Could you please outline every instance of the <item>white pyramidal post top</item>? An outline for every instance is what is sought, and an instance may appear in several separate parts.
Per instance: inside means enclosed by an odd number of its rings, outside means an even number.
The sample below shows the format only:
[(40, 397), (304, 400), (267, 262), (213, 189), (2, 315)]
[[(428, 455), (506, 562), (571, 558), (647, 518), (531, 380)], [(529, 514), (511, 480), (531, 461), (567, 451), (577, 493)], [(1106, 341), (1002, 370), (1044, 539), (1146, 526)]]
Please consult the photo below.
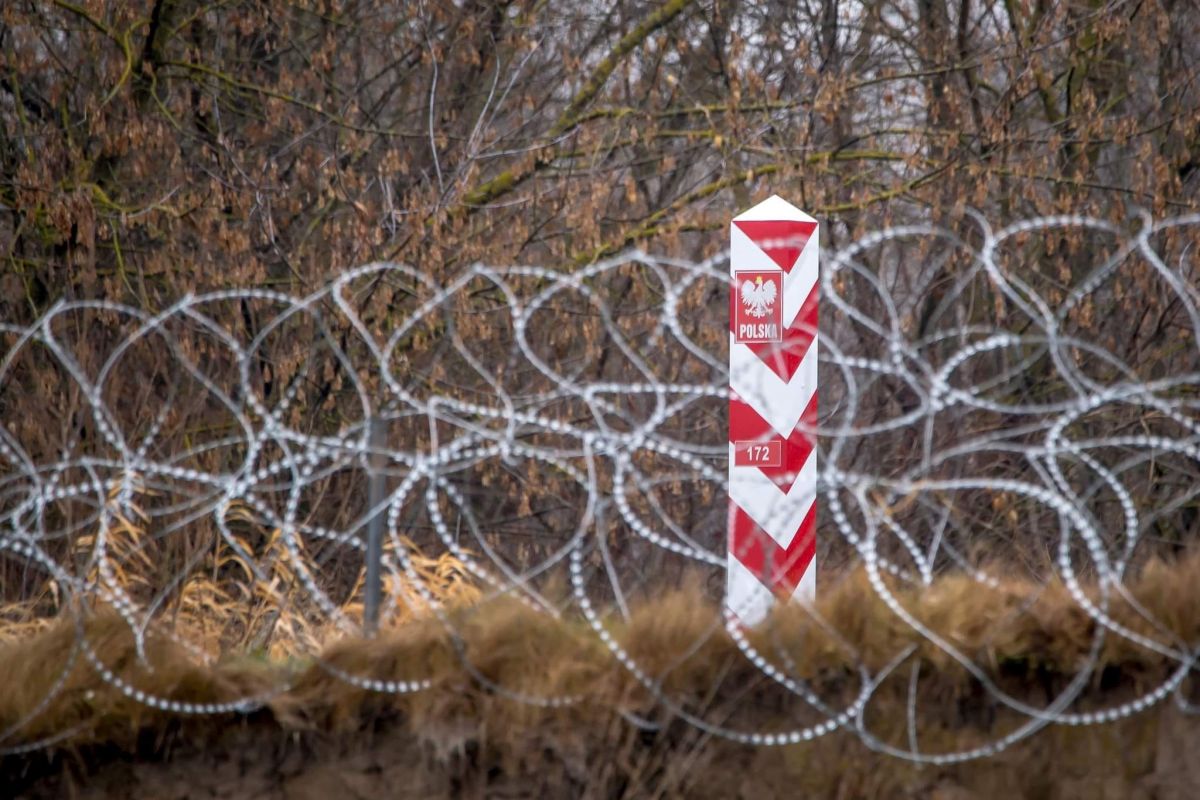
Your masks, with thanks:
[(817, 416), (817, 353), (819, 224), (817, 220), (776, 195), (731, 220), (730, 369), (728, 575), (726, 606), (743, 624), (758, 624), (780, 598), (811, 601), (815, 597), (816, 455), (814, 432)]
[(817, 220), (787, 201), (777, 195), (772, 196), (756, 205), (734, 218), (734, 221), (764, 221), (777, 220), (798, 221), (817, 225)]

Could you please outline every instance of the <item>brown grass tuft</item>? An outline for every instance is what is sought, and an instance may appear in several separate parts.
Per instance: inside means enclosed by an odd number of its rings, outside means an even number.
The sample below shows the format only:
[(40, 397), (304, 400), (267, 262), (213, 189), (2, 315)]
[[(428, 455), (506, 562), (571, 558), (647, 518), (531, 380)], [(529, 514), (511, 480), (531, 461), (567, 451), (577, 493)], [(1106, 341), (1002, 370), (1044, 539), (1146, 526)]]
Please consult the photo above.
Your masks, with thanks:
[[(992, 789), (1033, 791), (1032, 775), (1008, 784), (997, 777), (997, 764), (1065, 758), (1054, 770), (1093, 769), (1093, 759), (1115, 747), (1116, 730), (1137, 740), (1123, 757), (1125, 787), (1166, 770), (1189, 774), (1174, 737), (1200, 731), (1166, 703), (1113, 726), (1051, 727), (996, 758), (958, 768), (916, 769), (902, 760), (873, 756), (846, 732), (783, 750), (750, 748), (711, 738), (675, 717), (621, 667), (580, 619), (555, 620), (512, 599), (452, 609), (450, 630), (431, 615), (413, 616), (370, 641), (340, 640), (324, 645), (318, 662), (229, 656), (206, 668), (164, 635), (151, 631), (141, 660), (126, 622), (104, 608), (8, 639), (0, 647), (10, 687), (0, 694), (0, 731), (37, 712), (19, 731), (20, 742), (72, 731), (51, 753), (80, 752), (84, 767), (65, 772), (62, 759), (41, 753), (6, 762), (41, 775), (47, 787), (102, 773), (116, 753), (142, 753), (150, 775), (156, 763), (193, 765), (205, 742), (221, 742), (245, 725), (234, 714), (184, 722), (123, 697), (79, 657), (48, 707), (38, 709), (69, 662), (80, 626), (100, 659), (116, 674), (144, 691), (177, 701), (219, 702), (291, 683), (250, 720), (263, 737), (238, 746), (261, 748), (290, 731), (338, 775), (351, 749), (399, 748), (435, 797), (467, 778), (483, 785), (544, 786), (555, 797), (588, 787), (608, 787), (596, 796), (622, 796), (629, 786), (714, 797), (750, 784), (766, 792), (790, 775), (815, 791), (843, 785), (871, 792), (939, 791), (989, 774)], [(959, 749), (994, 739), (1024, 720), (994, 704), (964, 669), (894, 616), (859, 570), (827, 583), (813, 612), (785, 608), (750, 638), (774, 664), (788, 664), (834, 706), (846, 703), (858, 690), (857, 662), (876, 672), (906, 646), (916, 646), (920, 673), (921, 746), (931, 751)], [(1070, 680), (1091, 644), (1094, 624), (1061, 587), (1007, 581), (986, 589), (975, 581), (948, 575), (924, 590), (892, 587), (905, 609), (982, 667), (1004, 690), (1037, 705)], [(718, 611), (695, 587), (670, 592), (635, 609), (629, 621), (609, 621), (614, 636), (677, 706), (715, 723), (750, 730), (784, 730), (820, 718), (780, 691), (742, 656), (721, 626)], [(1184, 642), (1200, 638), (1200, 588), (1195, 580), (1200, 561), (1191, 557), (1176, 563), (1154, 563), (1128, 585), (1132, 598)], [(1095, 678), (1075, 708), (1108, 707), (1154, 687), (1177, 665), (1171, 660), (1110, 634)], [(901, 747), (906, 741), (907, 665), (903, 675), (878, 687), (866, 714), (873, 733)], [(353, 687), (334, 675), (335, 670), (373, 680), (431, 680), (431, 688), (412, 694), (382, 694)], [(1151, 630), (1128, 602), (1113, 601), (1112, 617), (1136, 630)], [(528, 699), (571, 696), (580, 700), (559, 708)], [(186, 756), (144, 742), (172, 741)], [(749, 771), (731, 777), (726, 764)]]

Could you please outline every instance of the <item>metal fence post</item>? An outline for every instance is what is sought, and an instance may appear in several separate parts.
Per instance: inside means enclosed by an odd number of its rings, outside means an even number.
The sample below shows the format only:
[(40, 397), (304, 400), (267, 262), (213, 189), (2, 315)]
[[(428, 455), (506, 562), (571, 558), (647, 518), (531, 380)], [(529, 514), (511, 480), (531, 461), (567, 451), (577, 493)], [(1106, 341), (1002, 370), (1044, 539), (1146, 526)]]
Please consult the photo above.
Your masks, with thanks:
[(372, 416), (368, 421), (368, 434), (370, 450), (368, 461), (368, 511), (371, 515), (368, 521), (366, 558), (366, 572), (364, 592), (364, 626), (368, 637), (377, 634), (381, 593), (381, 568), (384, 509), (380, 508), (385, 498), (384, 452), (385, 442), (385, 427), (382, 419)]

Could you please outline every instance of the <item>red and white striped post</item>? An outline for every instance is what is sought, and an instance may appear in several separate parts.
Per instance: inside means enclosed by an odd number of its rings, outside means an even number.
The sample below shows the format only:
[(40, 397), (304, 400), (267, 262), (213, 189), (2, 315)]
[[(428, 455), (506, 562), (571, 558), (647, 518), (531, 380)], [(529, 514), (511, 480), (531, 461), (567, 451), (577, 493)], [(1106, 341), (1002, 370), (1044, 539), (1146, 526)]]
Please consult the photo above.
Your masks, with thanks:
[(815, 597), (816, 455), (812, 433), (817, 418), (817, 354), (819, 225), (816, 220), (776, 195), (731, 220), (731, 240), (729, 464), (729, 539), (726, 605), (745, 625), (760, 623), (778, 598), (811, 600)]

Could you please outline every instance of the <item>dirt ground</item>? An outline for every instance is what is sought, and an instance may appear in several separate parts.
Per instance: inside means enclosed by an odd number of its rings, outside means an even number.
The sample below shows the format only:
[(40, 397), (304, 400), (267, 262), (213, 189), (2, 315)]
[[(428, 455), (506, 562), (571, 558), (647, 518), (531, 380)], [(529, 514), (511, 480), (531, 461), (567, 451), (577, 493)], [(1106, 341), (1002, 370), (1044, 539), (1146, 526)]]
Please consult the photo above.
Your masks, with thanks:
[(381, 798), (639, 798), (904, 797), (955, 800), (1000, 797), (1183, 800), (1200, 796), (1200, 763), (1193, 750), (1200, 737), (1200, 721), (1166, 705), (1156, 713), (1115, 725), (1046, 731), (997, 756), (954, 767), (914, 767), (890, 757), (875, 755), (845, 734), (794, 748), (754, 748), (689, 739), (682, 731), (662, 737), (631, 734), (608, 725), (560, 750), (528, 730), (507, 741), (479, 726), (438, 734), (458, 741), (448, 752), (409, 731), (401, 719), (377, 720), (371, 728), (340, 736), (283, 730), (267, 715), (230, 721), (223, 729), (206, 725), (199, 735), (184, 728), (143, 732), (133, 754), (97, 747), (30, 757), (5, 765), (6, 796), (31, 800), (146, 798), (180, 800), (259, 798), (266, 800), (377, 800)]

